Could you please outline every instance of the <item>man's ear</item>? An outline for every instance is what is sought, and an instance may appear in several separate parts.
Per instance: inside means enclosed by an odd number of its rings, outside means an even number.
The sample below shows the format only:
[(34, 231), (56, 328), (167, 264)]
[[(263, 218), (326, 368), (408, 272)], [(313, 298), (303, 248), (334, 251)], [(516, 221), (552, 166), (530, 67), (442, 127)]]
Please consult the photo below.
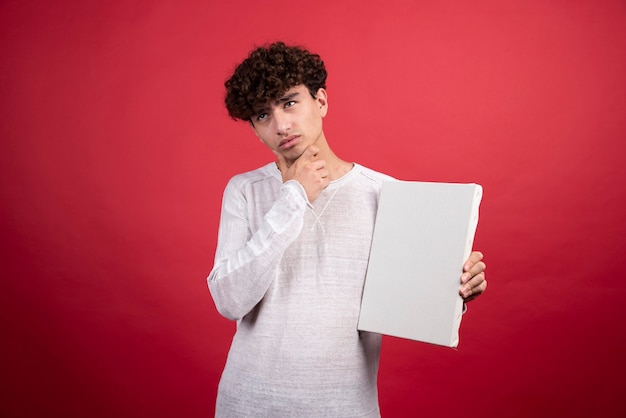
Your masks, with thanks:
[(323, 88), (319, 88), (316, 94), (316, 99), (315, 99), (320, 109), (321, 117), (325, 117), (328, 111), (328, 96), (326, 90)]

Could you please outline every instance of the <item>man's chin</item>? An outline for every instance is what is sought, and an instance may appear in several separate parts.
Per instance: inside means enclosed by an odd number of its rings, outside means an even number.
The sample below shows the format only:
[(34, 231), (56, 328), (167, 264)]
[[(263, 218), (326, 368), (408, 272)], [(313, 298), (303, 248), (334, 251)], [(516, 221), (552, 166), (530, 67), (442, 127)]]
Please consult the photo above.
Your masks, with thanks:
[(298, 159), (303, 155), (304, 151), (305, 150), (294, 149), (282, 154), (286, 161), (288, 165), (289, 166), (290, 166)]

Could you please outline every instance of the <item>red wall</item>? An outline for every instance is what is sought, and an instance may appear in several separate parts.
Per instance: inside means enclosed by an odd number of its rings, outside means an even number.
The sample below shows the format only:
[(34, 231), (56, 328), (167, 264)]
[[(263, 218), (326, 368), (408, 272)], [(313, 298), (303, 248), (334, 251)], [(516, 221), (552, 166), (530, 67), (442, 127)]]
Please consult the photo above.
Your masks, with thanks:
[(325, 120), (327, 137), (339, 155), (403, 179), (482, 183), (485, 192), (476, 244), (487, 256), (489, 287), (484, 297), (472, 303), (463, 321), (458, 351), (394, 338), (385, 338), (380, 375), (381, 406), (384, 416), (543, 417), (625, 416), (624, 302), (626, 139), (626, 4), (622, 1), (410, 1), (386, 1), (383, 8), (358, 1), (320, 1), (304, 5), (291, 1), (242, 2), (172, 1), (47, 2), (7, 0), (0, 2), (0, 85), (1, 371), (0, 412), (1, 416), (126, 417), (212, 416), (217, 384), (235, 325), (217, 315), (204, 281), (213, 260), (222, 189), (233, 174), (259, 166), (272, 158), (245, 124), (231, 121), (222, 106), (223, 81), (254, 44), (280, 39), (305, 45), (323, 56), (328, 68), (329, 115)]

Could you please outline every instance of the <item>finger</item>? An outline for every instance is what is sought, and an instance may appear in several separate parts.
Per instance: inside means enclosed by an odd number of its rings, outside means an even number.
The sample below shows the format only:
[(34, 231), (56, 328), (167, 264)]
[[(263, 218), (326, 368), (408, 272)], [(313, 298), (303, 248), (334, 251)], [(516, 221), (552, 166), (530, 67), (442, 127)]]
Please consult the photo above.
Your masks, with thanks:
[(480, 273), (472, 278), (470, 281), (461, 286), (459, 292), (462, 297), (467, 301), (473, 299), (481, 294), (485, 291), (487, 287), (487, 282), (484, 273)]
[(485, 262), (479, 261), (471, 267), (469, 271), (465, 271), (462, 275), (461, 278), (461, 283), (465, 283), (477, 275), (483, 273), (483, 275), (486, 268)]
[(466, 261), (463, 266), (463, 273), (461, 276), (461, 282), (464, 283), (468, 281), (472, 277), (486, 269), (486, 264), (481, 261), (484, 255), (480, 252), (476, 251), (471, 253), (470, 257)]
[(475, 276), (485, 271), (486, 267), (485, 263), (481, 261), (478, 262), (472, 266), (470, 270), (465, 273), (469, 274), (470, 278)]
[(464, 264), (463, 269), (463, 271), (469, 271), (472, 267), (475, 264), (483, 259), (483, 255), (481, 252), (477, 251), (473, 251), (470, 255), (469, 257)]
[(484, 283), (486, 283), (486, 276), (484, 272), (482, 272), (472, 277), (466, 284), (470, 286), (473, 289), (479, 287)]
[(488, 283), (485, 279), (478, 285), (473, 287), (472, 290), (471, 295), (466, 298), (467, 301), (472, 300), (481, 295), (485, 292), (487, 287)]
[(311, 168), (318, 171), (327, 169), (326, 168), (326, 161), (321, 159), (319, 160), (310, 161), (308, 165)]

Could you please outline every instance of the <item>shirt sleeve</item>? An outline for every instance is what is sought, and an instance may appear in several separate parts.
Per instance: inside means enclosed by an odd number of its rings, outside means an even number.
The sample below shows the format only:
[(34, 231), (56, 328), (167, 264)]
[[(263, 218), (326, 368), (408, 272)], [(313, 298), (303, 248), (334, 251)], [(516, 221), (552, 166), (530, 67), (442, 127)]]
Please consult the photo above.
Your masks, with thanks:
[(274, 278), (281, 258), (285, 249), (296, 239), (302, 229), (304, 213), (308, 204), (305, 191), (297, 181), (291, 180), (282, 185), (277, 199), (264, 217), (257, 231), (250, 231), (250, 224), (245, 196), (231, 181), (227, 186), (224, 193), (214, 266), (207, 279), (209, 288), (219, 314), (233, 320), (239, 320), (248, 313), (261, 301)]

